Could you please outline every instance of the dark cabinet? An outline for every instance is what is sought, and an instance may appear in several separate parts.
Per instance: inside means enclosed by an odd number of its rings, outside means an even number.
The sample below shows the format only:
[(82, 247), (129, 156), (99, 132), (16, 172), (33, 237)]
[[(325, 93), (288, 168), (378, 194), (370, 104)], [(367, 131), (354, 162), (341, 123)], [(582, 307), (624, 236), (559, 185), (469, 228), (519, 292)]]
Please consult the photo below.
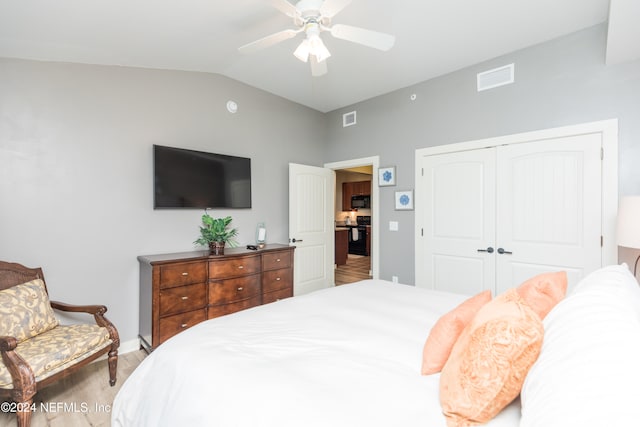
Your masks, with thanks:
[(140, 301), (139, 333), (142, 347), (149, 352), (174, 335), (196, 324), (209, 319), (293, 296), (293, 254), (294, 248), (286, 245), (270, 244), (261, 250), (255, 251), (238, 248), (225, 250), (225, 255), (211, 256), (208, 251), (190, 252), (173, 254), (142, 256), (138, 257), (140, 265)]
[(358, 181), (354, 182), (344, 182), (342, 185), (342, 211), (351, 211), (351, 200), (352, 196), (357, 195), (370, 195), (371, 191), (371, 181)]
[(335, 232), (335, 264), (339, 266), (347, 264), (348, 250), (348, 241), (349, 229), (336, 229)]

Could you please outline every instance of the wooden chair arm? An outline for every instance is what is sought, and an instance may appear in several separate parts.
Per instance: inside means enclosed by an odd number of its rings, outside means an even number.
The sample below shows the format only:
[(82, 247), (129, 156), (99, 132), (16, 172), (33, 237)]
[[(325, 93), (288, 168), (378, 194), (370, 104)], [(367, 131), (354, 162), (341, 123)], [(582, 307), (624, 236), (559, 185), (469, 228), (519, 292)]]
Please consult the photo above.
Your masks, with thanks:
[(74, 305), (60, 302), (56, 301), (50, 301), (51, 306), (55, 309), (67, 312), (82, 312), (95, 315), (103, 315), (107, 310), (106, 306), (102, 305)]
[(6, 336), (0, 336), (0, 352), (2, 359), (12, 378), (13, 384), (13, 390), (12, 397), (18, 401), (25, 401), (25, 399), (30, 398), (36, 393), (36, 382), (35, 377), (31, 369), (27, 363), (19, 354), (14, 351), (18, 343), (16, 337)]
[(68, 312), (76, 312), (92, 314), (95, 320), (98, 325), (107, 329), (113, 342), (113, 348), (117, 349), (120, 343), (119, 339), (119, 335), (117, 330), (111, 321), (110, 321), (103, 315), (107, 311), (107, 307), (103, 305), (73, 305), (55, 301), (50, 301), (51, 306), (55, 309)]
[(9, 336), (0, 336), (0, 351), (12, 351), (16, 348), (17, 344), (17, 340), (15, 337)]

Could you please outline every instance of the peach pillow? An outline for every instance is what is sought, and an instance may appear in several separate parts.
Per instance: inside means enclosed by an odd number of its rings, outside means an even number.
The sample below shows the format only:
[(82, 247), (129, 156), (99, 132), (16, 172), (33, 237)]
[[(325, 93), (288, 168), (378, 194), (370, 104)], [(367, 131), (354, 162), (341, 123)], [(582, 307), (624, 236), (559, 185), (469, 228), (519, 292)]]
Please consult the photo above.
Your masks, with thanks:
[(427, 375), (440, 372), (447, 360), (456, 341), (464, 329), (472, 320), (481, 307), (490, 301), (492, 296), (490, 291), (486, 290), (466, 300), (451, 311), (440, 317), (431, 330), (423, 348), (422, 366), (421, 371), (422, 375)]
[(452, 350), (451, 354), (442, 371), (440, 379), (440, 402), (449, 427), (459, 427), (486, 423), (517, 397), (528, 372), (540, 353), (544, 332), (541, 319), (518, 294), (515, 289), (510, 289), (481, 308), (470, 324), (464, 330)]
[(557, 303), (564, 298), (567, 290), (567, 275), (565, 271), (546, 273), (538, 275), (524, 282), (516, 289), (518, 293), (525, 301), (539, 316), (542, 321), (546, 316)]

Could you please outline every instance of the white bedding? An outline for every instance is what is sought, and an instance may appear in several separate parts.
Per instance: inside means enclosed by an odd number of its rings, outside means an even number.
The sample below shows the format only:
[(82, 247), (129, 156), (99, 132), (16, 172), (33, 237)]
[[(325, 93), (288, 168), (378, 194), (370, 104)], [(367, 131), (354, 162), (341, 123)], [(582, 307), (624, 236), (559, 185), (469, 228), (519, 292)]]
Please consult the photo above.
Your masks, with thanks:
[[(445, 427), (446, 423), (438, 399), (439, 375), (420, 376), (422, 347), (430, 329), (439, 317), (464, 300), (465, 296), (430, 291), (378, 280), (368, 280), (280, 301), (204, 322), (176, 336), (162, 345), (141, 363), (125, 383), (113, 403), (112, 426), (154, 426), (321, 427), (362, 426)], [(516, 400), (487, 425), (493, 427), (518, 426), (520, 418), (520, 405)]]

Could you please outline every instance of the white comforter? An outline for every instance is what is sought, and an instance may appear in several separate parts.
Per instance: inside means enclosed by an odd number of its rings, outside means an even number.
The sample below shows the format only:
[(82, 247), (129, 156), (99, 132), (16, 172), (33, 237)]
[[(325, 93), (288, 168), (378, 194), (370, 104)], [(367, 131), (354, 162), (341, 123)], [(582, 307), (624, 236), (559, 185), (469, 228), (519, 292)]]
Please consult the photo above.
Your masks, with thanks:
[[(320, 427), (363, 426), (442, 427), (446, 424), (439, 405), (438, 392), (439, 375), (420, 376), (422, 347), (430, 329), (438, 318), (463, 300), (464, 296), (430, 291), (378, 280), (368, 280), (280, 301), (204, 322), (176, 336), (161, 346), (141, 363), (125, 383), (113, 403), (112, 426)], [(490, 427), (517, 426), (520, 418), (520, 408), (517, 400), (490, 423)]]

